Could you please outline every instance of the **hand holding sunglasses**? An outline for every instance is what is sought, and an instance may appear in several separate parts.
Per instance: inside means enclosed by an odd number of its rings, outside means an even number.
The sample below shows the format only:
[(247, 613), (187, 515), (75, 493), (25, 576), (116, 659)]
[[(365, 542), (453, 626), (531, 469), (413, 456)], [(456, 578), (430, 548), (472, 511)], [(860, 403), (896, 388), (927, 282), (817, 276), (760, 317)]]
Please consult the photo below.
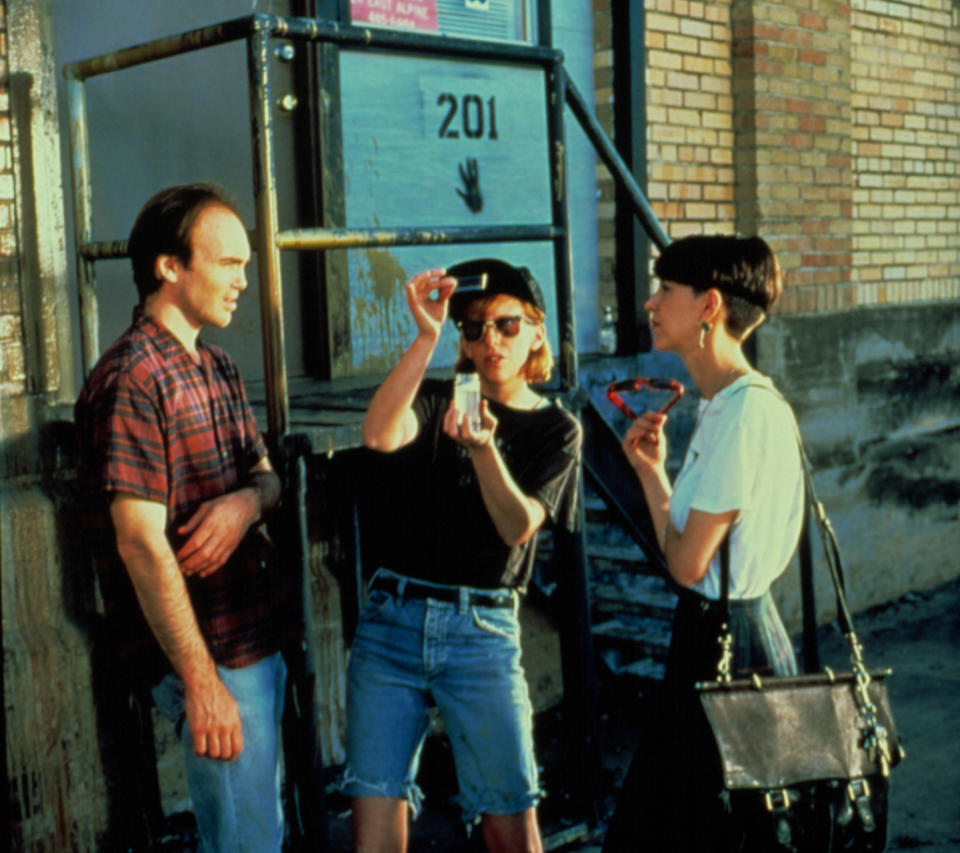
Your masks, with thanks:
[(621, 393), (634, 392), (643, 390), (666, 391), (672, 392), (673, 396), (664, 406), (659, 409), (659, 414), (665, 414), (677, 403), (684, 393), (684, 386), (678, 381), (672, 379), (652, 377), (637, 377), (630, 379), (615, 381), (608, 386), (606, 393), (607, 398), (625, 415), (632, 420), (636, 420), (639, 416), (627, 405), (621, 397)]

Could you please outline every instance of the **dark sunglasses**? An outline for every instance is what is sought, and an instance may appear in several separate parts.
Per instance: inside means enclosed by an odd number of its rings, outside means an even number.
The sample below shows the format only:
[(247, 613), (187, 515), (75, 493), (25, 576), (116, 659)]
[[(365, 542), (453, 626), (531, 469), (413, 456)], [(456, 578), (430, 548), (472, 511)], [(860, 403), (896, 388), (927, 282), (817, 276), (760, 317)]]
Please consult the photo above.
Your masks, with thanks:
[(661, 378), (638, 377), (631, 379), (615, 381), (608, 386), (606, 397), (624, 414), (634, 421), (638, 416), (623, 400), (620, 394), (627, 392), (635, 392), (644, 390), (669, 391), (673, 393), (673, 397), (659, 410), (659, 414), (664, 414), (668, 411), (679, 401), (685, 390), (682, 384), (676, 380)]
[(501, 336), (510, 338), (516, 336), (519, 332), (523, 322), (532, 323), (524, 317), (518, 315), (499, 317), (488, 321), (470, 320), (464, 320), (456, 323), (465, 340), (469, 342), (476, 342), (482, 338), (488, 326), (494, 326)]

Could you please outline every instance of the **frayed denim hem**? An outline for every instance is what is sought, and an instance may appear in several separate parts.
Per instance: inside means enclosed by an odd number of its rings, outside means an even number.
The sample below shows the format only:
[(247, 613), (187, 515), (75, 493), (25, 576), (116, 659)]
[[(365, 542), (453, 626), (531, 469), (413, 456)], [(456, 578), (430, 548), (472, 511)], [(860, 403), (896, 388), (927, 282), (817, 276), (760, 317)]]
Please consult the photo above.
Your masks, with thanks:
[(457, 797), (462, 813), (462, 817), (469, 836), (473, 827), (479, 825), (484, 815), (510, 815), (523, 813), (530, 808), (536, 808), (541, 800), (546, 796), (546, 792), (541, 788), (529, 791), (521, 796), (509, 801), (501, 800), (489, 803), (466, 803), (462, 797)]
[(411, 811), (411, 817), (415, 820), (421, 812), (424, 796), (422, 790), (412, 779), (403, 781), (391, 780), (384, 780), (374, 782), (362, 779), (356, 776), (348, 765), (344, 770), (335, 787), (345, 796), (354, 797), (394, 797), (406, 800)]

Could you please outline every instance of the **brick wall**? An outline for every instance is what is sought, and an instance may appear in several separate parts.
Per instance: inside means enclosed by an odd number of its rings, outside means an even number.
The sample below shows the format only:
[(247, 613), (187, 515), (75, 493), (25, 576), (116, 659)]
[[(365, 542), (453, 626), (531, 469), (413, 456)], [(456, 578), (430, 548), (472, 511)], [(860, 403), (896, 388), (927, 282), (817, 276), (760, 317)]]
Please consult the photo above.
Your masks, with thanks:
[[(594, 32), (594, 54), (595, 112), (598, 120), (610, 138), (614, 138), (613, 89), (613, 50), (611, 0), (593, 0)], [(598, 306), (616, 305), (615, 265), (615, 190), (613, 181), (606, 167), (598, 160), (597, 170), (598, 192)]]
[(853, 217), (854, 280), (858, 304), (867, 305), (960, 297), (960, 5), (953, 0), (929, 0), (923, 3), (858, 0), (853, 5), (852, 60), (853, 153), (855, 173)]
[(733, 99), (731, 53), (730, 4), (726, 2), (688, 2), (684, 0), (652, 0), (646, 4), (648, 199), (661, 221), (668, 224), (672, 238), (695, 232), (729, 232), (734, 226), (734, 136), (732, 118)]
[[(871, 304), (955, 298), (960, 294), (960, 6), (953, 0), (918, 3), (873, 0), (800, 2), (646, 0), (647, 194), (653, 208), (673, 238), (693, 231), (759, 233), (770, 239), (789, 273), (781, 313), (824, 312)], [(613, 65), (609, 0), (594, 0), (596, 58), (595, 77), (598, 118), (612, 132)], [(601, 303), (613, 300), (613, 188), (605, 169), (600, 167)]]
[(734, 74), (736, 130), (735, 159), (736, 164), (737, 228), (741, 233), (758, 233), (769, 238), (787, 271), (785, 295), (779, 309), (788, 313), (830, 310), (853, 306), (854, 289), (850, 286), (851, 245), (850, 70), (850, 12), (847, 3), (824, 0), (814, 3), (738, 2), (733, 3)]

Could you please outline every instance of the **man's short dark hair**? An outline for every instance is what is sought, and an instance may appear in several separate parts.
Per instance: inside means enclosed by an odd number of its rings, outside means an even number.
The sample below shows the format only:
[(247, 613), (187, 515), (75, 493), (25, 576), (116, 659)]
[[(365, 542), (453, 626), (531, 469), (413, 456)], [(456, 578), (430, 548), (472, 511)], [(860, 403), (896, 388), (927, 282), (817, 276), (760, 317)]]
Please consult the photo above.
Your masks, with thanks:
[(162, 255), (176, 256), (186, 267), (190, 264), (192, 252), (190, 232), (201, 212), (209, 206), (223, 206), (241, 218), (237, 203), (223, 188), (211, 183), (197, 183), (170, 187), (157, 193), (146, 202), (137, 217), (128, 239), (128, 253), (132, 262), (134, 280), (138, 290), (141, 304), (160, 287), (161, 281), (156, 278), (154, 269), (157, 256)]

